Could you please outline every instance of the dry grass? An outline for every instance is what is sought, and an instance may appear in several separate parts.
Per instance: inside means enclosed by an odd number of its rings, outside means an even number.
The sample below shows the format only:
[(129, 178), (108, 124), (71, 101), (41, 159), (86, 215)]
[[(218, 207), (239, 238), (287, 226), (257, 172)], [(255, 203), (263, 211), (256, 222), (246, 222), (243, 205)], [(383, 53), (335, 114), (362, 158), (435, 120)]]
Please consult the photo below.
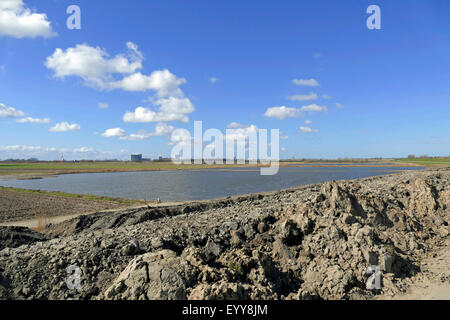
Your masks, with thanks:
[(35, 231), (40, 232), (47, 226), (50, 222), (48, 215), (46, 213), (39, 210), (34, 210), (33, 213), (35, 217), (37, 224), (36, 222), (36, 226), (34, 229)]

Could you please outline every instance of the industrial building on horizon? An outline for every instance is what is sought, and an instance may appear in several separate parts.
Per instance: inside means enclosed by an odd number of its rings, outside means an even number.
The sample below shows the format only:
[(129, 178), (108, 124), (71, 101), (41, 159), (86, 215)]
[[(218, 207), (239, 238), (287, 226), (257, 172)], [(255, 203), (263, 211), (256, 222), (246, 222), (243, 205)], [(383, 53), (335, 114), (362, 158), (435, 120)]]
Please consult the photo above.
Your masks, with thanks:
[(131, 154), (131, 161), (134, 162), (139, 162), (143, 160), (142, 155), (143, 154)]

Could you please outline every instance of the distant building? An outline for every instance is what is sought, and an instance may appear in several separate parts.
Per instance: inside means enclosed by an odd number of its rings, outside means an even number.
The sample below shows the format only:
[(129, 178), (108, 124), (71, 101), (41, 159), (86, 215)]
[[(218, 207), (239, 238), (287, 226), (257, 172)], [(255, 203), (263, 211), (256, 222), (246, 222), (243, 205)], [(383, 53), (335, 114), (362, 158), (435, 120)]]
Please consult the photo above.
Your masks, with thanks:
[(142, 154), (131, 154), (131, 161), (133, 162), (137, 162), (142, 161)]

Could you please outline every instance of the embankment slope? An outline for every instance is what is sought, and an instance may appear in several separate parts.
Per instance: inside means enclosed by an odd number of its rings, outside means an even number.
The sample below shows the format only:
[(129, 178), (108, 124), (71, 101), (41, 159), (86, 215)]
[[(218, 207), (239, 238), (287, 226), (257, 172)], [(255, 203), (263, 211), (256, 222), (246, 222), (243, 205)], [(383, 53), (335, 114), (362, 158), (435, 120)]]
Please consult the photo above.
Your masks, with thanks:
[[(44, 232), (46, 238), (28, 237), (26, 243), (14, 248), (14, 241), (9, 241), (9, 247), (0, 251), (0, 296), (4, 299), (304, 299), (368, 299), (378, 296), (389, 297), (406, 291), (411, 281), (423, 271), (422, 260), (436, 250), (447, 250), (450, 197), (450, 169), (413, 171), (390, 175), (354, 180), (322, 183), (269, 193), (198, 202), (169, 207), (128, 209), (106, 214), (102, 213), (79, 217), (47, 228)], [(365, 289), (367, 266), (378, 265), (382, 272), (382, 291), (375, 292)], [(77, 291), (68, 289), (66, 268), (71, 265), (79, 266), (82, 275), (80, 287)], [(448, 287), (450, 274), (446, 273), (441, 280)], [(7, 237), (9, 229), (3, 228), (1, 233)]]

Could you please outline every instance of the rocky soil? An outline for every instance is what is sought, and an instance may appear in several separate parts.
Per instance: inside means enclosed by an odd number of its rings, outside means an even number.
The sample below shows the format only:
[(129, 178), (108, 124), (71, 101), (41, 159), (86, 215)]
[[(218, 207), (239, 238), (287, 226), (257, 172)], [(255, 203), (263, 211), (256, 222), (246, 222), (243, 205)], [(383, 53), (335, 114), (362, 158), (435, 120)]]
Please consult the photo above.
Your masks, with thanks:
[[(190, 203), (177, 206), (120, 210), (113, 213), (83, 216), (46, 228), (43, 235), (30, 234), (26, 237), (27, 229), (16, 230), (6, 227), (0, 230), (3, 250), (0, 251), (0, 297), (4, 299), (290, 299), (369, 299), (402, 293), (423, 271), (422, 260), (437, 250), (447, 252), (448, 228), (450, 217), (450, 169), (411, 171), (398, 174), (347, 181), (334, 181), (269, 193)], [(366, 290), (367, 268), (371, 265), (378, 265), (382, 272), (382, 290)], [(448, 288), (450, 279), (448, 269), (440, 279), (442, 285)], [(77, 273), (81, 281), (78, 289), (68, 289), (74, 285)], [(66, 269), (70, 266), (80, 267), (71, 276)], [(8, 233), (20, 231), (20, 236), (8, 237)]]

